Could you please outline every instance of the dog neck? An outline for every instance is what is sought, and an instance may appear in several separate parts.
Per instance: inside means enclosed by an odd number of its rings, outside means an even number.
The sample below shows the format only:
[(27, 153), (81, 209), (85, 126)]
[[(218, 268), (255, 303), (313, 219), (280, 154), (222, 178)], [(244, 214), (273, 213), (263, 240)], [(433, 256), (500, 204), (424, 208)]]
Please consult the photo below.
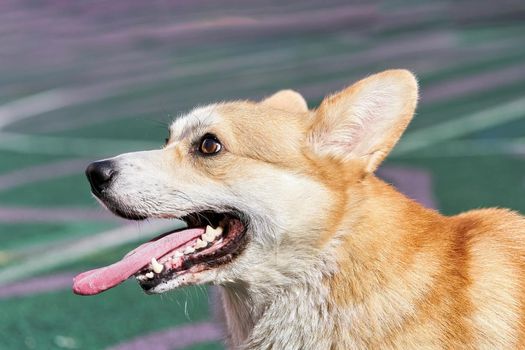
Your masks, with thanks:
[(232, 349), (283, 349), (288, 348), (293, 349), (308, 348), (307, 344), (314, 344), (319, 348), (329, 348), (328, 344), (324, 344), (329, 338), (322, 339), (330, 329), (329, 306), (326, 302), (328, 290), (322, 285), (322, 281), (312, 281), (311, 286), (297, 285), (291, 285), (287, 288), (275, 288), (275, 295), (266, 295), (252, 292), (243, 287), (222, 287), (222, 298), (228, 330), (228, 343)]
[[(432, 252), (426, 250), (429, 240), (436, 239), (431, 233), (434, 224), (445, 219), (436, 212), (422, 207), (372, 175), (357, 188), (346, 206), (347, 210), (336, 231), (327, 242), (320, 253), (320, 260), (324, 263), (300, 267), (306, 276), (298, 282), (262, 290), (249, 285), (237, 284), (223, 286), (222, 295), (230, 343), (234, 349), (289, 348), (343, 348), (342, 344), (348, 348), (365, 346), (371, 342), (381, 344), (383, 338), (412, 310), (418, 295), (426, 292), (430, 284), (433, 271)], [(418, 258), (425, 256), (426, 264), (418, 265)], [(411, 291), (406, 293), (407, 286), (411, 286)], [(431, 244), (440, 244), (438, 239)]]

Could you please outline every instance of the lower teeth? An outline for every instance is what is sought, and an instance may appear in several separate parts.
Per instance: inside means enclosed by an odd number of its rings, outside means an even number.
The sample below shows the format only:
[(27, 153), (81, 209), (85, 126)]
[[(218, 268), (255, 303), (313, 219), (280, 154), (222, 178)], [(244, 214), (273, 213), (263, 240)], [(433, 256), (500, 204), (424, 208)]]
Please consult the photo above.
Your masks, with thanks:
[[(196, 240), (193, 246), (187, 246), (183, 252), (176, 251), (172, 257), (173, 260), (177, 260), (185, 255), (194, 253), (198, 250), (208, 247), (208, 245), (213, 243), (217, 238), (221, 236), (223, 230), (221, 226), (219, 226), (215, 229), (209, 226), (208, 226), (205, 233), (201, 236), (203, 237)], [(155, 276), (155, 274), (159, 274), (164, 270), (165, 266), (157, 261), (157, 259), (153, 258), (151, 260), (150, 269), (148, 272), (142, 275), (138, 275), (137, 277), (140, 281), (144, 281), (146, 279), (153, 279)], [(220, 243), (223, 241), (222, 236), (220, 239), (215, 242)]]

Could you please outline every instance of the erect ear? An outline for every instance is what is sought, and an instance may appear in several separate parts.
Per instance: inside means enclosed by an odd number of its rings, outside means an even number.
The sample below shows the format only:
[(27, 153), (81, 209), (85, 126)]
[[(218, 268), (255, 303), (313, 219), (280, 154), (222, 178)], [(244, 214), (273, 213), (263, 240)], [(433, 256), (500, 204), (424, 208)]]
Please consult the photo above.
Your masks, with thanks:
[(365, 172), (373, 172), (394, 146), (412, 118), (418, 100), (418, 87), (416, 77), (407, 70), (388, 70), (364, 79), (336, 94), (325, 98), (317, 110), (308, 136), (315, 153), (343, 160), (362, 160)]
[(307, 104), (304, 98), (297, 92), (293, 90), (281, 90), (260, 102), (263, 104), (279, 109), (292, 112), (307, 112), (308, 110)]

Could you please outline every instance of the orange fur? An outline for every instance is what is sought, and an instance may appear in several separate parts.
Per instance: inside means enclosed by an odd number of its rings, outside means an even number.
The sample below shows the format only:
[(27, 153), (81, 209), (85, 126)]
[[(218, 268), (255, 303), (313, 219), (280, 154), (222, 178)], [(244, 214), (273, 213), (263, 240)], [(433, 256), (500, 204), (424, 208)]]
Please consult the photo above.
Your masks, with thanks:
[[(277, 94), (260, 104), (236, 102), (219, 106), (218, 111), (233, 132), (225, 138), (236, 142), (229, 145), (235, 154), (308, 176), (322, 184), (330, 194), (331, 204), (322, 220), (317, 245), (322, 248), (336, 241), (337, 271), (324, 279), (330, 291), (329, 307), (338, 312), (356, 314), (345, 326), (344, 320), (336, 324), (333, 336), (333, 348), (343, 348), (349, 338), (360, 347), (375, 349), (402, 349), (519, 348), (523, 346), (525, 337), (524, 309), (525, 305), (525, 247), (521, 242), (525, 229), (525, 220), (519, 215), (503, 209), (477, 210), (451, 217), (445, 217), (412, 201), (371, 174), (395, 144), (411, 119), (417, 99), (417, 88), (411, 75), (403, 71), (389, 71), (364, 80), (338, 94), (325, 99), (317, 111), (306, 113), (295, 95)], [(317, 141), (334, 128), (348, 108), (372, 80), (386, 79), (401, 80), (407, 98), (401, 106), (395, 122), (369, 151), (345, 160), (336, 155), (315, 153), (308, 147), (297, 148), (305, 134)], [(237, 166), (240, 175), (233, 181), (244, 178), (252, 162), (240, 166), (234, 158), (223, 169)], [(286, 97), (290, 98), (290, 107), (286, 109)]]
[[(450, 217), (446, 217), (409, 199), (375, 176), (373, 172), (394, 146), (412, 118), (418, 99), (417, 82), (410, 72), (402, 70), (391, 70), (369, 77), (338, 93), (325, 99), (317, 110), (309, 111), (303, 98), (294, 91), (282, 91), (259, 103), (239, 101), (214, 105), (212, 112), (219, 116), (202, 129), (180, 127), (172, 138), (179, 177), (219, 183), (230, 188), (253, 179), (265, 197), (256, 197), (263, 209), (278, 210), (287, 226), (279, 246), (263, 247), (265, 254), (288, 254), (293, 261), (295, 250), (304, 249), (298, 259), (316, 253), (328, 267), (322, 271), (322, 287), (329, 292), (319, 308), (328, 312), (330, 321), (319, 337), (328, 338), (333, 349), (519, 349), (525, 347), (525, 226), (525, 217), (505, 209), (476, 210)], [(230, 331), (238, 342), (251, 341), (253, 349), (258, 344), (279, 344), (272, 336), (272, 324), (261, 322), (264, 313), (252, 311), (270, 309), (275, 298), (263, 299), (261, 290), (249, 291), (257, 281), (240, 276), (226, 288), (227, 299), (242, 306), (230, 314), (229, 319), (244, 318), (231, 322), (239, 328)], [(187, 159), (193, 136), (211, 131), (223, 142), (226, 151), (218, 157)], [(287, 193), (272, 193), (277, 176), (316, 185), (310, 188)], [(309, 271), (280, 270), (270, 264), (265, 271), (300, 276)], [(295, 205), (316, 213), (316, 218), (293, 210)], [(271, 280), (284, 296), (290, 286), (281, 287), (278, 280)], [(302, 192), (313, 192), (307, 201), (303, 201)], [(310, 289), (299, 289), (305, 296)], [(276, 309), (291, 307), (286, 303)], [(250, 266), (251, 274), (258, 266)], [(228, 295), (228, 287), (235, 291)]]

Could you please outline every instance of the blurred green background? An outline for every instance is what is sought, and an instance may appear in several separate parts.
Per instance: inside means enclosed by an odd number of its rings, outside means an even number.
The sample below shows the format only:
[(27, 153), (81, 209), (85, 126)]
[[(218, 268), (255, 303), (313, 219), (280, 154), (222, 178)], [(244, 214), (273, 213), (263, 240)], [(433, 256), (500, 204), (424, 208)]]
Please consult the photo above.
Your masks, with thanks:
[(82, 170), (90, 161), (128, 151), (160, 147), (167, 134), (166, 127), (172, 119), (195, 105), (237, 98), (259, 99), (281, 88), (296, 88), (314, 108), (326, 94), (342, 88), (361, 77), (389, 68), (409, 68), (419, 76), (422, 95), (418, 112), (406, 135), (380, 171), (380, 175), (416, 200), (450, 214), (471, 208), (494, 206), (511, 207), (525, 213), (525, 3), (521, 1), (309, 1), (221, 1), (55, 1), (3, 0), (0, 5), (0, 349), (222, 349), (222, 325), (213, 288), (186, 288), (163, 296), (146, 296), (132, 280), (98, 297), (78, 297), (70, 291), (72, 277), (76, 272), (114, 262), (131, 248), (167, 227), (164, 222), (129, 223), (105, 213), (91, 196)]

